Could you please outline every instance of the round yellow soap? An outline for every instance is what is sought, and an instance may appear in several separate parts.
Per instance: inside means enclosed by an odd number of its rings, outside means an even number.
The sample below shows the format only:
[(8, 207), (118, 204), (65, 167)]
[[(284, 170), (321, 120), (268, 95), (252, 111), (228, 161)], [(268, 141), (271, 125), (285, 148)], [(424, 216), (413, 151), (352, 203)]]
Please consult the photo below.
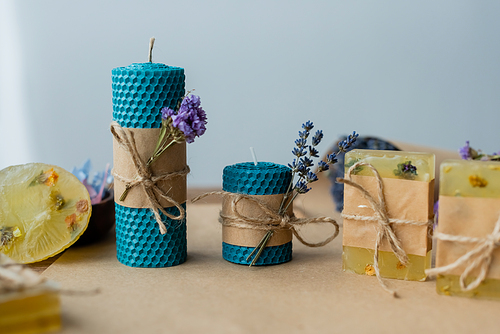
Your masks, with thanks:
[(40, 163), (31, 163), (23, 165), (10, 166), (0, 171), (0, 251), (19, 263), (31, 263), (40, 261), (55, 255), (72, 245), (83, 233), (87, 227), (91, 213), (91, 203), (89, 194), (84, 185), (71, 173), (57, 166)]

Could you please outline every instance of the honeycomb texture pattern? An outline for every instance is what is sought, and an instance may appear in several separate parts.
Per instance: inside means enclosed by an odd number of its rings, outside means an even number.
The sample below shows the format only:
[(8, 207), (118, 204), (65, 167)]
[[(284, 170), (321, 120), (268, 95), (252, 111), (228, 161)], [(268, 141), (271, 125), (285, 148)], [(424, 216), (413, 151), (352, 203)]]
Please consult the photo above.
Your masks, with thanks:
[[(292, 242), (289, 242), (283, 245), (266, 247), (254, 265), (269, 265), (285, 263), (292, 259)], [(249, 265), (254, 257), (249, 259), (249, 261), (246, 260), (247, 256), (253, 251), (254, 247), (247, 247), (228, 244), (223, 242), (222, 253), (224, 259), (230, 262), (241, 264)]]
[[(123, 264), (133, 267), (143, 267), (148, 268), (169, 267), (177, 265), (186, 261), (187, 253), (186, 220), (181, 221), (171, 220), (160, 212), (161, 217), (167, 228), (167, 233), (163, 235), (160, 232), (152, 211), (147, 208), (133, 208), (125, 207), (115, 203), (116, 219), (116, 230), (117, 258)], [(179, 211), (176, 207), (164, 208), (169, 214), (178, 215)], [(185, 202), (181, 205), (186, 208)]]
[(264, 195), (281, 194), (286, 192), (292, 178), (291, 169), (283, 165), (266, 162), (259, 162), (257, 166), (250, 162), (246, 162), (233, 165), (226, 166), (223, 171), (223, 190), (228, 192), (252, 195)]
[(161, 108), (166, 107), (174, 109), (185, 93), (185, 77), (183, 68), (168, 66), (164, 64), (156, 63), (135, 63), (126, 67), (120, 67), (112, 69), (112, 90), (113, 120), (118, 122), (122, 127), (133, 128), (161, 128)]

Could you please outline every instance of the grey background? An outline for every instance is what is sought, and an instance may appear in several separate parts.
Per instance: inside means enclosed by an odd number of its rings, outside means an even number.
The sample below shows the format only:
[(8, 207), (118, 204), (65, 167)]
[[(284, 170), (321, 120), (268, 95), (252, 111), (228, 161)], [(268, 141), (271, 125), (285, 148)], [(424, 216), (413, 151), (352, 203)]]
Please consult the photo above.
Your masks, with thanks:
[(186, 89), (195, 88), (209, 117), (208, 132), (188, 147), (188, 162), (191, 167), (190, 186), (220, 186), (223, 166), (252, 159), (248, 148), (253, 145), (260, 160), (286, 164), (292, 159), (291, 150), (301, 124), (309, 119), (325, 132), (322, 153), (341, 135), (357, 130), (360, 134), (454, 150), (470, 140), (472, 146), (490, 153), (499, 151), (500, 59), (499, 33), (500, 1), (204, 1), (20, 1), (0, 0), (0, 167), (33, 161), (56, 164), (69, 169), (90, 157), (95, 169), (103, 169), (107, 162), (112, 162), (112, 148), (109, 127), (111, 120), (111, 68), (147, 61), (149, 37), (156, 37), (154, 61), (186, 68)]

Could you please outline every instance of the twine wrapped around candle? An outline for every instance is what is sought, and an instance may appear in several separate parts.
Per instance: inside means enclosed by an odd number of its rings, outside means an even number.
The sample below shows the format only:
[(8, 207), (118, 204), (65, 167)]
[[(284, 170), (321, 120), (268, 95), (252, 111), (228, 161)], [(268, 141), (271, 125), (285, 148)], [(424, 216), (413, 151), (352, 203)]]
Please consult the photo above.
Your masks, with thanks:
[[(496, 248), (500, 246), (500, 216), (499, 216), (492, 233), (482, 238), (469, 237), (453, 235), (437, 232), (435, 232), (434, 237), (439, 240), (463, 243), (470, 243), (477, 244), (476, 247), (463, 255), (454, 262), (446, 266), (434, 268), (426, 270), (426, 274), (430, 276), (435, 276), (441, 274), (446, 274), (461, 266), (465, 266), (465, 268), (459, 279), (460, 286), (463, 291), (470, 291), (478, 287), (485, 279), (488, 273), (493, 257), (493, 253)], [(479, 274), (474, 281), (467, 285), (466, 284), (466, 280), (474, 269), (479, 269)]]
[[(408, 261), (408, 257), (406, 253), (403, 249), (400, 241), (392, 228), (391, 224), (403, 224), (421, 226), (432, 226), (433, 221), (421, 222), (417, 221), (396, 219), (389, 218), (386, 207), (383, 181), (375, 167), (370, 164), (362, 162), (358, 162), (349, 168), (347, 175), (347, 179), (337, 178), (337, 182), (343, 183), (353, 187), (360, 191), (363, 197), (368, 200), (375, 214), (375, 217), (369, 216), (352, 215), (341, 213), (343, 218), (361, 221), (373, 221), (377, 223), (377, 229), (378, 229), (374, 252), (374, 268), (376, 276), (382, 288), (397, 298), (396, 292), (388, 288), (380, 276), (380, 271), (378, 263), (379, 247), (383, 239), (387, 238), (391, 249), (402, 265), (407, 265)], [(351, 177), (355, 169), (362, 166), (367, 166), (373, 173), (377, 182), (378, 197), (378, 201), (361, 185), (353, 181)]]
[[(193, 203), (208, 196), (214, 195), (231, 196), (231, 206), (235, 217), (228, 216), (221, 213), (219, 219), (220, 223), (225, 226), (230, 226), (247, 229), (270, 231), (283, 230), (291, 230), (301, 243), (309, 247), (320, 247), (325, 245), (332, 241), (339, 233), (339, 226), (335, 220), (328, 217), (306, 218), (298, 218), (294, 216), (280, 215), (259, 199), (245, 194), (240, 194), (223, 191), (214, 191), (203, 194), (192, 199)], [(334, 233), (323, 241), (318, 243), (309, 243), (302, 238), (295, 227), (313, 223), (317, 223), (332, 224), (335, 228)], [(238, 202), (244, 199), (254, 202), (267, 216), (264, 218), (256, 218), (243, 215), (238, 211), (237, 206)]]
[[(176, 220), (183, 220), (185, 217), (185, 211), (179, 203), (169, 196), (155, 184), (158, 182), (173, 178), (187, 175), (190, 171), (189, 166), (180, 171), (153, 176), (149, 166), (141, 159), (137, 150), (133, 134), (120, 126), (117, 122), (113, 121), (111, 124), (110, 129), (119, 146), (130, 156), (136, 170), (137, 174), (134, 179), (129, 179), (115, 173), (114, 168), (112, 171), (113, 176), (119, 181), (126, 183), (126, 189), (130, 189), (138, 185), (142, 185), (143, 189), (150, 204), (149, 207), (153, 212), (161, 234), (165, 234), (167, 230), (162, 220), (158, 210), (171, 219)], [(156, 197), (155, 193), (177, 208), (180, 213), (178, 216), (172, 215), (165, 211)]]

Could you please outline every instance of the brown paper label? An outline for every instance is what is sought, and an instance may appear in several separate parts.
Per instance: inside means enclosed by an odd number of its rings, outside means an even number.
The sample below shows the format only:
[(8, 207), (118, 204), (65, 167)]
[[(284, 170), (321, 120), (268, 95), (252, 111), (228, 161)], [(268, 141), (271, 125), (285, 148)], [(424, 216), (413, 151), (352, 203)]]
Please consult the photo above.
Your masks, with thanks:
[[(447, 196), (439, 196), (439, 218), (438, 231), (445, 234), (468, 237), (483, 238), (492, 233), (495, 225), (500, 215), (500, 198), (457, 197)], [(436, 260), (436, 267), (440, 267), (445, 266), (454, 262), (460, 257), (473, 249), (478, 244), (472, 243), (467, 243), (444, 241), (438, 239), (437, 243)], [(493, 257), (487, 277), (490, 278), (500, 279), (500, 246), (493, 251)], [(454, 275), (461, 275), (466, 267), (461, 266), (448, 273)], [(478, 277), (478, 270), (473, 270), (470, 275)]]
[[(389, 218), (416, 221), (425, 223), (433, 217), (433, 202), (434, 180), (428, 182), (389, 178), (382, 178), (383, 182), (386, 205)], [(431, 240), (428, 234), (428, 226), (393, 224), (393, 230), (401, 242), (403, 248), (407, 254), (425, 256), (432, 246)], [(374, 249), (377, 236), (377, 224), (374, 217), (374, 221), (360, 221), (348, 219), (343, 220), (343, 245), (370, 249)], [(358, 190), (345, 184), (344, 191), (344, 214), (376, 217), (369, 203)], [(352, 180), (366, 189), (374, 198), (378, 200), (377, 182), (375, 177), (352, 175)], [(385, 237), (378, 249), (384, 251), (393, 251)]]
[[(222, 225), (222, 240), (226, 243), (239, 246), (252, 247), (257, 246), (267, 231), (235, 227)], [(240, 214), (246, 217), (258, 218), (262, 218), (266, 217), (266, 213), (255, 203), (246, 199), (242, 199), (237, 203), (236, 208)], [(276, 230), (266, 246), (276, 246), (285, 244), (292, 241), (293, 234), (291, 230)], [(264, 203), (273, 210), (277, 212), (279, 208), (284, 195), (278, 194), (276, 195), (251, 195)], [(222, 209), (222, 214), (226, 216), (234, 217), (234, 212), (232, 208), (232, 204), (233, 195), (228, 195), (223, 196)], [(293, 203), (286, 212), (290, 215), (293, 213)]]
[[(173, 145), (164, 152), (151, 166), (152, 175), (160, 175), (183, 170), (186, 166), (186, 143), (182, 143)], [(156, 146), (160, 130), (159, 128), (151, 129), (146, 129), (124, 128), (124, 130), (132, 133), (135, 139), (137, 151), (142, 161), (145, 162), (151, 157)], [(115, 178), (114, 185), (115, 202), (123, 206), (134, 208), (146, 208), (151, 206), (142, 185), (137, 185), (131, 189), (124, 201), (118, 200), (125, 189), (125, 183), (120, 181)], [(125, 178), (130, 179), (136, 178), (137, 172), (132, 160), (126, 150), (119, 146), (115, 138), (113, 138), (113, 155), (114, 169), (115, 173)], [(157, 186), (167, 195), (180, 204), (184, 203), (187, 197), (186, 176), (181, 176), (162, 181), (157, 182)], [(157, 194), (157, 199), (162, 207), (172, 207), (173, 205)]]

